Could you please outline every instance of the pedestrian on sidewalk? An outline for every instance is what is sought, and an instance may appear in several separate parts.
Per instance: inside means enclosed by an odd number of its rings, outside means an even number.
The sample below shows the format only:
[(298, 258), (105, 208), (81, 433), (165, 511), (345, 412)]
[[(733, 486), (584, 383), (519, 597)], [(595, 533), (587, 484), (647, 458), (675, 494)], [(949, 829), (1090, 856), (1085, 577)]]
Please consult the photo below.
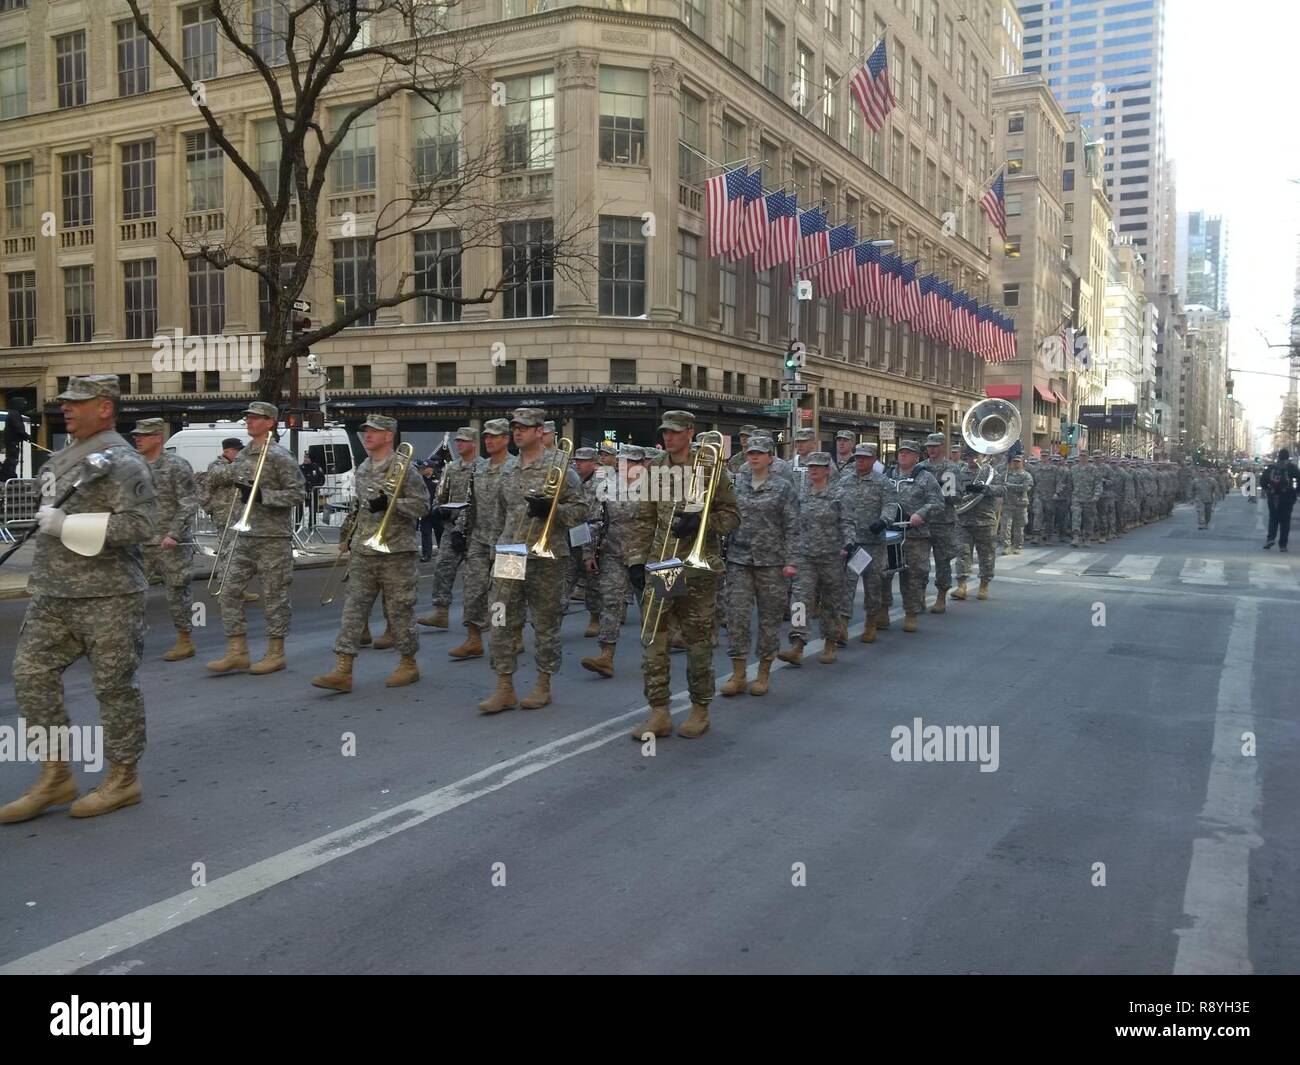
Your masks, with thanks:
[(1291, 460), (1288, 449), (1283, 448), (1278, 451), (1276, 461), (1265, 469), (1262, 480), (1269, 510), (1269, 523), (1265, 549), (1271, 548), (1276, 541), (1281, 552), (1287, 552), (1292, 511), (1300, 484), (1300, 468)]

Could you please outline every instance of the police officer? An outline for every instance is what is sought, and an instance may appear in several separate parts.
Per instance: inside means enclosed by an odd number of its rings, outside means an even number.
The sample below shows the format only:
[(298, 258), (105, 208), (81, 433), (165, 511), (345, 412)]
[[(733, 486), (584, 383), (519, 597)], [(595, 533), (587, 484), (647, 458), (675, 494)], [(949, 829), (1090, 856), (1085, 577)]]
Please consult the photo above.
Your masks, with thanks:
[(1009, 459), (1004, 481), (1006, 491), (1002, 523), (1002, 544), (1005, 553), (1018, 554), (1022, 551), (1030, 494), (1034, 487), (1034, 478), (1024, 467), (1023, 455), (1018, 455)]
[[(368, 456), (354, 474), (358, 511), (351, 543), (346, 600), (335, 645), (336, 664), (333, 670), (312, 680), (314, 686), (342, 692), (352, 691), (353, 662), (359, 650), (361, 633), (381, 592), (390, 633), (400, 656), (399, 664), (386, 680), (387, 688), (413, 684), (421, 678), (417, 664), (418, 630), (413, 619), (418, 575), (419, 537), (417, 522), (430, 511), (428, 491), (414, 462), (406, 465), (404, 476), (390, 496), (385, 490), (395, 462), (393, 443), (398, 423), (391, 417), (372, 415), (362, 425), (362, 442)], [(376, 533), (394, 498), (393, 515), (384, 530), (385, 553), (365, 544)]]
[[(255, 400), (244, 412), (250, 442), (226, 468), (211, 467), (207, 477), (213, 489), (234, 485), (241, 496), (236, 510), (252, 501), (249, 532), (232, 533), (231, 557), (221, 596), (222, 623), (228, 641), (225, 656), (206, 665), (214, 673), (246, 670), (258, 676), (285, 669), (284, 643), (291, 617), (290, 591), (293, 579), (293, 510), (305, 501), (305, 484), (299, 465), (289, 451), (272, 441), (271, 435), (278, 421), (278, 409), (270, 403)], [(264, 657), (250, 667), (243, 591), (254, 573), (260, 574), (264, 594), (268, 647)], [(252, 487), (263, 451), (267, 453), (256, 493)]]
[(929, 473), (939, 486), (944, 498), (945, 506), (943, 514), (927, 519), (929, 545), (933, 552), (935, 571), (936, 600), (931, 609), (932, 613), (943, 614), (946, 610), (946, 597), (951, 584), (952, 561), (957, 553), (955, 504), (961, 495), (960, 479), (961, 466), (947, 458), (947, 438), (945, 433), (935, 432), (926, 437), (927, 458), (919, 465)]
[[(905, 614), (903, 632), (916, 633), (918, 614), (924, 611), (931, 551), (929, 540), (933, 530), (933, 522), (944, 517), (947, 507), (938, 482), (919, 461), (920, 445), (914, 440), (903, 440), (898, 444), (897, 461), (896, 501), (903, 519), (909, 526), (903, 548), (905, 567), (899, 575)], [(883, 518), (874, 524), (873, 531), (884, 533), (885, 526)]]
[[(49, 736), (65, 735), (70, 723), (64, 702), (62, 675), (79, 657), (89, 658), (92, 685), (99, 702), (109, 766), (105, 781), (71, 806), (73, 817), (91, 817), (139, 803), (142, 792), (135, 768), (145, 747), (145, 712), (136, 674), (144, 646), (146, 585), (140, 548), (155, 534), (154, 489), (146, 462), (115, 429), (120, 388), (115, 374), (72, 377), (66, 390), (58, 396), (71, 440), (42, 467), (53, 474), (52, 493), (39, 511), (33, 565), (27, 586), (31, 597), (18, 635), (12, 669), (15, 696), (20, 716), (31, 726), (43, 727)], [(0, 824), (27, 821), (50, 807), (72, 802), (78, 794), (65, 749), (47, 749), (39, 778), (23, 796), (0, 808)]]
[[(449, 628), (449, 610), (457, 570), (466, 556), (468, 543), (465, 533), (466, 508), (444, 511), (444, 529), (435, 566), (432, 597), (433, 612), (417, 619), (419, 624), (442, 629)], [(444, 467), (435, 503), (440, 507), (450, 504), (466, 504), (469, 500), (475, 475), (484, 463), (479, 456), (479, 432), (471, 426), (457, 428), (453, 442), (458, 456)]]
[(488, 593), (497, 539), (501, 531), (495, 524), (503, 474), (517, 460), (509, 453), (510, 425), (508, 419), (498, 418), (484, 422), (482, 437), (486, 458), (473, 475), (472, 501), (466, 519), (467, 546), (464, 581), (464, 617), (467, 636), (464, 642), (447, 653), (458, 661), (484, 655), (482, 636), (489, 623)]
[(176, 643), (164, 656), (165, 661), (176, 661), (194, 656), (196, 652), (192, 639), (192, 597), (194, 518), (200, 506), (192, 468), (184, 458), (163, 451), (164, 422), (160, 417), (137, 421), (133, 434), (136, 446), (148, 465), (153, 481), (157, 510), (156, 519), (159, 539), (144, 546), (143, 557), (146, 580), (150, 582), (157, 576), (165, 586), (171, 620), (176, 632)]

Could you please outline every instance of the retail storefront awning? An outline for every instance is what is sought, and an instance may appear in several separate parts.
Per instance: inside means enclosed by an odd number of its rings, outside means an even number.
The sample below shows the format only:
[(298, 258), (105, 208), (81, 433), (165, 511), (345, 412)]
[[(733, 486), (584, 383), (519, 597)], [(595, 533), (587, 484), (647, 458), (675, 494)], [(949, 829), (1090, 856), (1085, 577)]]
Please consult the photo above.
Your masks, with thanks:
[(1058, 402), (1058, 399), (1052, 391), (1044, 387), (1034, 384), (1035, 391), (1042, 400), (1049, 404), (1054, 404)]
[(1058, 402), (1064, 407), (1069, 408), (1069, 402), (1066, 397), (1058, 391), (1054, 393)]
[(985, 388), (986, 395), (991, 398), (1010, 400), (1019, 400), (1022, 392), (1022, 386), (1015, 384), (987, 384)]

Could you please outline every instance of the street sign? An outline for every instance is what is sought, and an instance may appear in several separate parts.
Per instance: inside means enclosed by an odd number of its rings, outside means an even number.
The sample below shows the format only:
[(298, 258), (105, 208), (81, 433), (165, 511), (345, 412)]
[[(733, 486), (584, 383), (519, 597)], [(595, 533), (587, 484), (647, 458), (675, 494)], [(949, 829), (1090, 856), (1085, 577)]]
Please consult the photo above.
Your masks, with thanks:
[(896, 423), (892, 422), (881, 422), (879, 425), (879, 437), (882, 442), (887, 441), (893, 442), (896, 438)]
[(789, 415), (791, 408), (791, 402), (788, 400), (762, 406), (762, 413), (769, 415)]
[(786, 381), (782, 383), (781, 388), (782, 392), (786, 394), (801, 394), (809, 392), (809, 385), (805, 382)]
[(293, 311), (305, 314), (309, 314), (311, 310), (311, 306), (310, 301), (300, 299), (296, 299), (293, 303)]

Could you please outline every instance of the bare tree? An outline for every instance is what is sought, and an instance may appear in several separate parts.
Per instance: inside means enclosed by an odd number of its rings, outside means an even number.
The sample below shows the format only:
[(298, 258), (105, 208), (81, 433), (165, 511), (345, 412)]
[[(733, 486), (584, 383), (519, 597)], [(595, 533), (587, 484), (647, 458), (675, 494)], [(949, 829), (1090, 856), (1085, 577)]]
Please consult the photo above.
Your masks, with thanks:
[[(333, 169), (350, 159), (344, 144), (359, 119), (402, 94), (411, 94), (436, 116), (457, 111), (464, 87), (476, 84), (490, 90), (493, 103), (509, 106), (500, 86), (485, 86), (486, 47), (448, 29), (455, 0), (273, 0), (250, 7), (245, 0), (207, 0), (220, 35), (262, 83), (278, 134), (279, 164), (269, 169), (234, 145), (208, 103), (209, 90), (197, 65), (172, 51), (166, 26), (150, 22), (137, 0), (127, 0), (138, 28), (180, 82), (256, 204), (256, 227), (224, 230), (221, 241), (169, 231), (168, 236), (184, 258), (201, 257), (219, 269), (239, 269), (258, 275), (270, 299), (257, 391), (260, 398), (276, 403), (281, 395), (288, 367), (316, 343), (383, 310), (417, 298), (432, 297), (451, 305), (484, 304), (544, 271), (582, 286), (596, 262), (591, 250), (594, 215), (590, 205), (551, 221), (542, 239), (514, 240), (510, 223), (523, 219), (518, 204), (497, 196), (499, 178), (571, 149), (517, 127), (499, 136), (492, 122), (477, 143), (467, 144), (462, 127), (451, 139), (417, 147), (415, 159), (402, 160), (385, 144), (385, 165), (410, 165), (397, 184), (406, 191), (374, 206), (373, 222), (356, 223), (355, 235), (362, 250), (355, 295), (314, 328), (293, 334), (294, 304), (316, 273), (323, 231), (321, 205)], [(378, 246), (426, 226), (459, 230), (459, 244), (440, 253), (444, 257), (480, 248), (502, 249), (502, 270), (478, 292), (463, 292), (437, 283), (441, 270), (400, 270), (393, 278), (375, 278)], [(326, 90), (346, 92), (347, 102), (331, 107)], [(332, 120), (323, 124), (320, 111), (327, 107)]]

